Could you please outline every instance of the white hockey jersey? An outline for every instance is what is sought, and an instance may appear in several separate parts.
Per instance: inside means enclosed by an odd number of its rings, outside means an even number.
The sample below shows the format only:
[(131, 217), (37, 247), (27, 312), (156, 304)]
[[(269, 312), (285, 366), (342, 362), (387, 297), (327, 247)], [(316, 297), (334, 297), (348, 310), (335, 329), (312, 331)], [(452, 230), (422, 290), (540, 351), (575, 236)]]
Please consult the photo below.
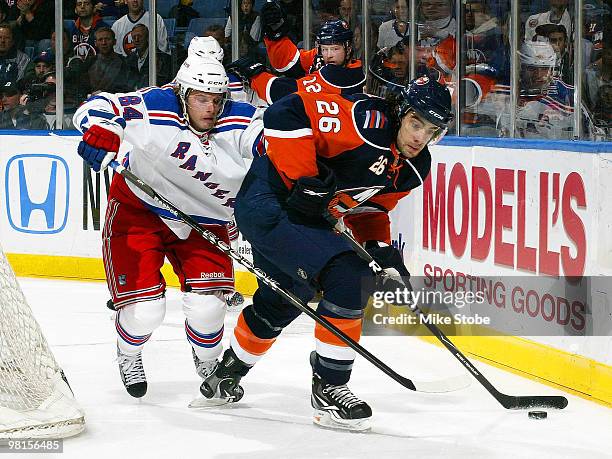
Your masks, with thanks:
[[(142, 14), (140, 18), (134, 21), (126, 14), (113, 23), (112, 29), (115, 34), (116, 42), (114, 49), (115, 52), (125, 57), (133, 51), (134, 47), (131, 33), (133, 28), (138, 24), (142, 24), (149, 27), (149, 12), (147, 11)], [(157, 32), (157, 46), (160, 51), (169, 54), (168, 36), (166, 27), (162, 18), (158, 13), (156, 22)]]
[[(75, 125), (82, 133), (99, 120), (120, 116), (126, 120), (122, 150), (127, 142), (129, 149), (123, 161), (124, 165), (151, 187), (201, 224), (227, 224), (232, 220), (234, 201), (253, 157), (260, 156), (263, 149), (263, 112), (246, 103), (228, 100), (214, 127), (204, 138), (200, 138), (190, 130), (183, 115), (181, 106), (171, 84), (160, 88), (154, 87), (141, 89), (135, 92), (114, 94), (104, 93), (97, 94), (80, 106), (73, 119)], [(131, 190), (152, 211), (159, 215), (170, 228), (181, 238), (187, 238), (191, 229), (128, 181)]]
[[(544, 94), (527, 96), (520, 93), (516, 116), (517, 137), (522, 138), (559, 140), (571, 140), (573, 136), (574, 111), (573, 104), (573, 87), (557, 79), (553, 79)], [(504, 108), (500, 106), (501, 114), (498, 120), (498, 127), (505, 132), (509, 132), (510, 126), (510, 116)], [(504, 106), (509, 108), (509, 99)]]

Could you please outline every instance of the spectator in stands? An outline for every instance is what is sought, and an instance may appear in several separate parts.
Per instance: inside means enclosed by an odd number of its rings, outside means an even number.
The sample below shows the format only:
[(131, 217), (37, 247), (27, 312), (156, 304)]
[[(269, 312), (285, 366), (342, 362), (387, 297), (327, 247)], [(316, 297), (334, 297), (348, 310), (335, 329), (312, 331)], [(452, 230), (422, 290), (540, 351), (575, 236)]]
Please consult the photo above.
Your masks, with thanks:
[(42, 83), (46, 74), (54, 70), (54, 57), (49, 49), (38, 54), (28, 66), (26, 70), (25, 75), (19, 82), (23, 91), (27, 93), (32, 85), (33, 84), (38, 84)]
[(573, 69), (568, 50), (568, 36), (565, 27), (561, 24), (545, 24), (536, 27), (535, 32), (534, 41), (546, 41), (551, 44), (556, 54), (556, 62), (554, 76), (561, 79), (568, 84), (573, 85), (574, 80)]
[[(139, 24), (148, 25), (149, 21), (149, 11), (144, 12), (143, 0), (127, 0), (128, 13), (124, 16), (120, 18), (112, 25), (112, 29), (115, 34), (116, 39), (115, 52), (123, 56), (128, 56), (134, 47), (132, 40), (132, 31), (135, 26)], [(157, 46), (160, 51), (164, 53), (169, 53), (167, 31), (161, 15), (157, 14)]]
[(192, 19), (199, 18), (200, 14), (193, 7), (194, 0), (179, 0), (179, 3), (171, 8), (169, 15), (170, 18), (176, 18), (176, 27), (182, 27), (186, 28), (189, 24)]
[[(68, 33), (66, 29), (63, 29), (63, 45), (64, 51), (63, 55), (64, 69), (64, 106), (67, 111), (74, 109), (86, 98), (90, 91), (89, 82), (87, 76), (89, 68), (93, 64), (95, 57), (93, 53), (85, 55), (78, 53), (79, 48), (74, 49), (70, 46)], [(56, 36), (54, 31), (51, 35), (51, 52), (55, 56), (55, 50)]]
[(467, 0), (465, 4), (466, 50), (466, 65), (490, 64), (503, 42), (502, 32), (498, 22), (497, 18), (491, 15), (488, 0)]
[(205, 29), (202, 36), (205, 37), (210, 36), (216, 39), (224, 51), (223, 65), (228, 65), (231, 61), (231, 49), (228, 45), (225, 38), (225, 34), (223, 26), (219, 24), (212, 24)]
[[(249, 50), (254, 50), (262, 39), (260, 16), (253, 9), (253, 0), (240, 0), (240, 8), (238, 21), (241, 38), (247, 40), (247, 46)], [(231, 16), (228, 17), (224, 32), (224, 37), (226, 42), (229, 42), (232, 32), (232, 25)]]
[(601, 59), (588, 66), (584, 73), (584, 81), (583, 85), (584, 97), (586, 104), (589, 109), (594, 110), (599, 98), (598, 94), (601, 87), (605, 85), (612, 85), (612, 45), (612, 40), (608, 40), (609, 45), (604, 47), (601, 53)]
[(54, 29), (54, 21), (55, 15), (54, 6), (54, 2), (50, 0), (16, 0), (16, 5), (20, 12), (20, 16), (15, 20), (25, 40), (39, 41), (48, 38), (51, 33)]
[(14, 0), (0, 0), (0, 23), (6, 23), (4, 22), (13, 23), (19, 16), (19, 10)]
[[(70, 41), (68, 31), (65, 29), (63, 29), (62, 38), (62, 45), (64, 53), (64, 60), (66, 60), (74, 55), (74, 50), (70, 45)], [(50, 35), (50, 50), (54, 55), (55, 53), (56, 34), (54, 30)]]
[(455, 19), (452, 14), (453, 8), (453, 0), (422, 0), (419, 5), (418, 13), (420, 18), (419, 25), (419, 32), (418, 41), (423, 46), (432, 46), (450, 35), (454, 36), (457, 28)]
[[(130, 73), (130, 83), (133, 89), (135, 89), (149, 86), (149, 57), (148, 28), (142, 24), (137, 24), (132, 31), (132, 37), (135, 48), (127, 57), (126, 63)], [(157, 79), (156, 84), (159, 86), (166, 84), (172, 80), (170, 56), (161, 52), (157, 52)]]
[(353, 7), (352, 0), (340, 0), (338, 10), (339, 14), (339, 18), (344, 20), (354, 29), (356, 23), (353, 12)]
[(17, 84), (10, 82), (0, 87), (0, 105), (2, 110), (0, 113), (0, 129), (17, 129), (21, 130), (26, 129), (47, 129), (48, 125), (44, 118), (39, 114), (31, 113), (27, 107), (21, 103), (22, 93)]
[(536, 33), (536, 28), (541, 25), (546, 24), (560, 24), (564, 26), (567, 32), (571, 34), (573, 30), (571, 18), (567, 8), (569, 0), (550, 0), (550, 10), (545, 12), (530, 16), (526, 22), (525, 27), (525, 41), (532, 41)]
[(129, 74), (129, 70), (125, 58), (114, 52), (115, 38), (114, 33), (110, 27), (99, 28), (95, 33), (95, 45), (98, 50), (96, 58), (94, 62), (88, 71), (91, 91), (96, 92), (102, 91), (115, 93), (118, 92), (127, 92), (133, 89), (130, 85), (125, 76)]
[(0, 85), (3, 86), (8, 82), (16, 83), (19, 79), (23, 78), (25, 71), (30, 59), (26, 54), (16, 48), (13, 41), (13, 33), (11, 27), (7, 24), (0, 24)]
[(378, 49), (388, 48), (396, 44), (409, 34), (408, 15), (408, 5), (406, 0), (395, 0), (393, 11), (394, 18), (381, 24), (378, 30), (378, 36), (377, 45)]
[(68, 29), (69, 35), (73, 48), (82, 43), (86, 43), (92, 47), (94, 47), (95, 38), (94, 33), (100, 28), (105, 27), (109, 27), (109, 25), (105, 23), (100, 15), (94, 12), (93, 0), (76, 0), (75, 12), (77, 16), (76, 20), (72, 21)]

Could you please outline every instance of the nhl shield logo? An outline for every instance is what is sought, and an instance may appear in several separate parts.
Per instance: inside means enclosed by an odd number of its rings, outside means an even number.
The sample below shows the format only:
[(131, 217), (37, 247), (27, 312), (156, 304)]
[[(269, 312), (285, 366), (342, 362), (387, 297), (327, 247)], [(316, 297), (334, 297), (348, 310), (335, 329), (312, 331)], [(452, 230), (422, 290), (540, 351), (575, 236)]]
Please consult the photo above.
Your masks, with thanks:
[(119, 285), (124, 286), (127, 284), (127, 276), (124, 274), (120, 274), (122, 275), (118, 275), (118, 281)]
[(306, 272), (301, 268), (298, 268), (297, 273), (299, 277), (305, 280), (309, 277), (308, 276)]

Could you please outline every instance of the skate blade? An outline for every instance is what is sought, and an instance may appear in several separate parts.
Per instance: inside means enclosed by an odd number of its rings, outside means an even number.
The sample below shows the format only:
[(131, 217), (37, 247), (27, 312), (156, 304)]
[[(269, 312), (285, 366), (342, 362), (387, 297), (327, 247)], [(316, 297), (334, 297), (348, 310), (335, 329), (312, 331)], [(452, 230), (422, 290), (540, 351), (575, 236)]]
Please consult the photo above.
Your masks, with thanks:
[(315, 410), (313, 416), (313, 423), (318, 426), (326, 429), (359, 432), (365, 432), (371, 430), (370, 418), (348, 420), (335, 417), (330, 412), (322, 410)]
[(227, 405), (233, 403), (233, 399), (229, 398), (219, 398), (215, 397), (209, 399), (205, 397), (198, 397), (190, 402), (188, 405), (189, 408), (199, 409), (202, 408), (210, 408), (222, 406)]

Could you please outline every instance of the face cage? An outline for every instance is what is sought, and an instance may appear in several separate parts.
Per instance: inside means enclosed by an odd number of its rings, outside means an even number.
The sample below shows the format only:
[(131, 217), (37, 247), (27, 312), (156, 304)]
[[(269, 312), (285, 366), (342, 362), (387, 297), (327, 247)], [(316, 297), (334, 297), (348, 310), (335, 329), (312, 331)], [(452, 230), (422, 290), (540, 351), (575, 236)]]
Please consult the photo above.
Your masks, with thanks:
[[(185, 119), (187, 122), (189, 129), (197, 135), (201, 136), (208, 131), (199, 131), (194, 128), (191, 123), (189, 117), (187, 99), (189, 95), (193, 88), (186, 88), (179, 84), (179, 98)], [(218, 117), (223, 111), (226, 103), (230, 97), (229, 96), (229, 92), (225, 91), (223, 94), (223, 98), (221, 106), (217, 115), (215, 118), (215, 122)]]

